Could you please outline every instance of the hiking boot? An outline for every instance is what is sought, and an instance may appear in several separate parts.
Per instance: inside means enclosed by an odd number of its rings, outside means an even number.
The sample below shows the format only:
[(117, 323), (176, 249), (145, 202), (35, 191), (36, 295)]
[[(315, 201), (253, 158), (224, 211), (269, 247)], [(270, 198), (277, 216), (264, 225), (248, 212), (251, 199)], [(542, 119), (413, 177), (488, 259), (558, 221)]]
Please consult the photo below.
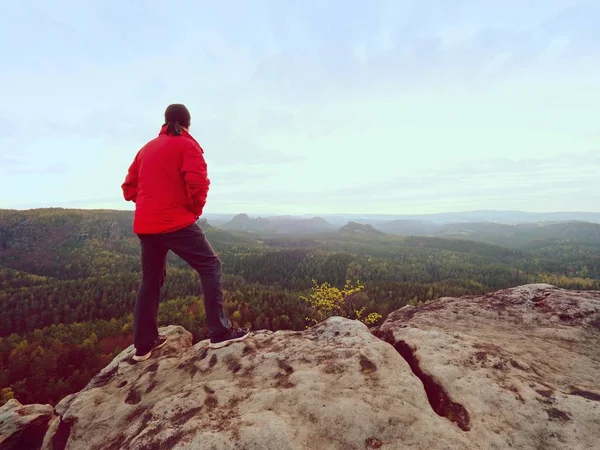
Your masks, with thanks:
[(163, 335), (159, 335), (152, 345), (149, 348), (137, 349), (133, 358), (134, 361), (139, 362), (144, 361), (150, 358), (152, 351), (159, 349), (164, 346), (167, 342), (168, 338)]
[(211, 337), (210, 341), (209, 348), (215, 349), (224, 347), (232, 343), (241, 341), (248, 337), (249, 333), (249, 329), (243, 328), (237, 328), (231, 327), (228, 332), (223, 335), (219, 336)]

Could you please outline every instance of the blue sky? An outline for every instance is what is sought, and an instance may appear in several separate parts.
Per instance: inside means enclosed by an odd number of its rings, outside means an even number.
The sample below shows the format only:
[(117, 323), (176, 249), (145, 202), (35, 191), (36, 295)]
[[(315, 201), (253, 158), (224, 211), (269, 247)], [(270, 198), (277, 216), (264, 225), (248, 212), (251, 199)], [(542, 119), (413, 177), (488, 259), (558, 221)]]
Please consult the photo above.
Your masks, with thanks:
[(301, 1), (291, 0), (215, 1), (181, 0), (171, 5), (163, 1), (22, 1), (3, 4), (0, 19), (0, 194), (0, 209), (48, 206), (130, 209), (134, 205), (121, 200), (120, 185), (138, 148), (157, 134), (166, 105), (183, 101), (192, 112), (192, 133), (204, 148), (212, 183), (206, 213), (423, 213), (481, 209), (518, 209), (532, 211), (600, 211), (600, 26), (600, 2), (593, 0), (440, 0)]

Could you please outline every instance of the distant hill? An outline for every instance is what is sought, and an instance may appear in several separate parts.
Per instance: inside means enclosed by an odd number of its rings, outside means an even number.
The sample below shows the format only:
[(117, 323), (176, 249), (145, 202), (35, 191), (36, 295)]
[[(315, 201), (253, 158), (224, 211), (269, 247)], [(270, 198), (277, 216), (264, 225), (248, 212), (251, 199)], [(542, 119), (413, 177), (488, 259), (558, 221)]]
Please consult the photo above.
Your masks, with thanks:
[(358, 235), (373, 236), (383, 236), (384, 233), (376, 229), (372, 226), (367, 224), (361, 224), (352, 221), (340, 228), (340, 232), (342, 233)]
[(262, 232), (271, 233), (276, 231), (268, 219), (260, 218), (262, 217), (255, 218), (251, 218), (246, 214), (238, 214), (232, 218), (229, 222), (227, 222), (220, 227), (221, 229), (226, 230), (250, 232)]
[(342, 225), (350, 221), (370, 224), (381, 230), (382, 224), (393, 221), (431, 222), (435, 224), (444, 224), (466, 222), (491, 222), (509, 224), (513, 224), (537, 222), (550, 222), (583, 221), (595, 223), (600, 223), (600, 213), (594, 212), (556, 212), (540, 213), (520, 211), (478, 210), (474, 211), (462, 211), (443, 213), (421, 214), (325, 214), (320, 216), (331, 223)]
[[(24, 210), (0, 210), (0, 266), (7, 267), (30, 274), (58, 278), (79, 278), (130, 270), (139, 266), (139, 241), (132, 229), (133, 211), (103, 210), (84, 210), (56, 208)], [(211, 226), (201, 219), (200, 224), (213, 246), (217, 249), (232, 245), (254, 245), (256, 241), (246, 236), (239, 236)]]
[(431, 235), (439, 232), (443, 229), (444, 225), (435, 223), (430, 221), (407, 219), (398, 219), (393, 221), (382, 222), (374, 225), (377, 229), (386, 233), (405, 235)]
[[(383, 227), (390, 222), (404, 222), (405, 226), (409, 227), (413, 224), (422, 224), (431, 223), (439, 225), (469, 222), (490, 222), (508, 224), (579, 221), (595, 223), (600, 223), (600, 212), (555, 212), (541, 213), (521, 211), (483, 210), (461, 211), (443, 213), (421, 214), (389, 214), (349, 213), (321, 214), (317, 216), (330, 224), (340, 227), (351, 221), (372, 225), (384, 231)], [(207, 213), (204, 217), (208, 219), (211, 224), (220, 227), (226, 223), (231, 221), (235, 214)], [(296, 220), (305, 220), (313, 218), (314, 214), (305, 214), (292, 216), (279, 216), (267, 213), (255, 214), (255, 216), (271, 219), (276, 219), (280, 217), (285, 217)]]
[(238, 214), (229, 221), (221, 226), (222, 229), (232, 231), (241, 231), (253, 233), (268, 234), (311, 234), (330, 231), (336, 227), (319, 217), (307, 218), (301, 218), (290, 216), (278, 216), (266, 218), (259, 217), (254, 219), (245, 214)]
[(483, 222), (440, 224), (428, 222), (397, 220), (376, 225), (377, 229), (391, 234), (453, 238), (457, 238), (478, 241), (508, 247), (521, 247), (535, 245), (550, 241), (564, 241), (581, 244), (600, 244), (600, 224), (595, 223), (574, 221), (553, 223), (525, 223), (512, 225), (499, 223)]

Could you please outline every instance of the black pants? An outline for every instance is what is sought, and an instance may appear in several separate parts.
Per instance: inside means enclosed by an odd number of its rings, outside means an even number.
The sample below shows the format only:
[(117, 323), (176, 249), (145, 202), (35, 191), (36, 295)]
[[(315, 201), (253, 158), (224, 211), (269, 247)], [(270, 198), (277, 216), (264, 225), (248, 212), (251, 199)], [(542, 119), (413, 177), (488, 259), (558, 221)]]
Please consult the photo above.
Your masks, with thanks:
[(166, 273), (167, 254), (169, 249), (182, 258), (194, 269), (199, 273), (204, 294), (204, 303), (208, 328), (211, 336), (225, 334), (232, 326), (225, 314), (223, 308), (223, 296), (221, 276), (221, 263), (199, 226), (195, 223), (183, 229), (168, 233), (138, 235), (141, 243), (142, 280), (137, 297), (134, 316), (134, 344), (136, 348), (146, 348), (151, 345), (158, 336), (157, 318), (160, 294)]

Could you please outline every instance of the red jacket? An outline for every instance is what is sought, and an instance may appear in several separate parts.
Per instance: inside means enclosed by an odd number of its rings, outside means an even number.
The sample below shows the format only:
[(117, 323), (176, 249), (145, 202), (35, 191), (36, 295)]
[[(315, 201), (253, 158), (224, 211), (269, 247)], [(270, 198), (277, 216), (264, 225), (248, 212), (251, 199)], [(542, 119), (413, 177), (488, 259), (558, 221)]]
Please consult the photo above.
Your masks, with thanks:
[(134, 232), (138, 234), (160, 234), (181, 229), (194, 223), (200, 216), (206, 201), (210, 181), (207, 176), (207, 166), (203, 157), (203, 150), (190, 134), (183, 130), (180, 136), (167, 135), (164, 125), (158, 137), (148, 143), (139, 151), (130, 167), (122, 188), (125, 200), (136, 202), (134, 218)]

